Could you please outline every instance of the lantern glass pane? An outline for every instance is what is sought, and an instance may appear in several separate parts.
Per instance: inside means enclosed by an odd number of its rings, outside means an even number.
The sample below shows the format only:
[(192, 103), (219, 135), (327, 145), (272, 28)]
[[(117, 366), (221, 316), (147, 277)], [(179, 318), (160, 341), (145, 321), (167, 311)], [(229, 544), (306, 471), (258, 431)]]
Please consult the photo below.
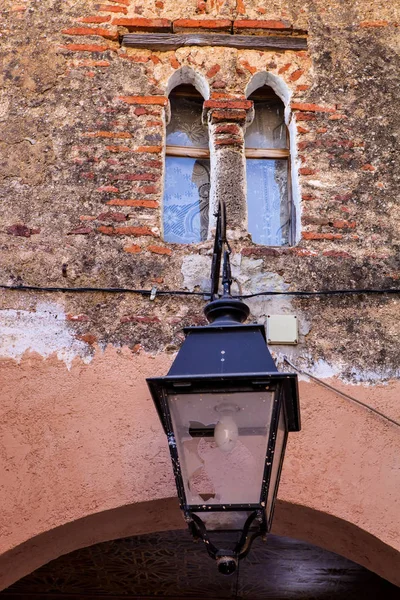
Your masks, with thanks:
[[(251, 515), (253, 511), (214, 511), (210, 510), (210, 512), (201, 512), (195, 513), (204, 523), (208, 531), (235, 530), (242, 531), (245, 525), (247, 518)], [(259, 528), (259, 523), (256, 520), (250, 530)]]
[(277, 485), (279, 483), (278, 479), (280, 475), (280, 469), (282, 456), (285, 450), (287, 435), (283, 406), (282, 405), (280, 412), (277, 431), (276, 435), (275, 448), (273, 455), (270, 481), (268, 490), (266, 511), (267, 517), (269, 521), (273, 507)]
[(274, 403), (275, 391), (257, 391), (184, 394), (170, 394), (168, 400), (176, 441), (187, 505), (197, 505), (208, 506), (230, 504), (258, 504), (260, 500), (268, 440)]

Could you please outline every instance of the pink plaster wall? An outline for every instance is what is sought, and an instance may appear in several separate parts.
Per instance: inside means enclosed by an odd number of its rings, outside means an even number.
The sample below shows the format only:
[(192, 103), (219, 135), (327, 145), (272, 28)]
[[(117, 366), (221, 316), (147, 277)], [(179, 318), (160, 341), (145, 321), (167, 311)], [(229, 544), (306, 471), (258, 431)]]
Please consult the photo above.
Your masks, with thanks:
[[(145, 377), (166, 374), (172, 356), (133, 355), (128, 349), (109, 348), (104, 353), (98, 350), (91, 364), (75, 360), (70, 371), (56, 358), (44, 359), (34, 354), (25, 354), (20, 363), (9, 359), (0, 362), (1, 401), (0, 474), (0, 590), (58, 555), (104, 540), (153, 531), (185, 527), (177, 504), (167, 444), (145, 383)], [(399, 428), (315, 384), (300, 382), (303, 431), (290, 437), (282, 478), (274, 528), (275, 532), (306, 540), (342, 554), (400, 585), (400, 518), (398, 502), (400, 490), (399, 449)], [(348, 386), (334, 382), (350, 393), (398, 419), (397, 401), (400, 385), (394, 382), (384, 386)]]

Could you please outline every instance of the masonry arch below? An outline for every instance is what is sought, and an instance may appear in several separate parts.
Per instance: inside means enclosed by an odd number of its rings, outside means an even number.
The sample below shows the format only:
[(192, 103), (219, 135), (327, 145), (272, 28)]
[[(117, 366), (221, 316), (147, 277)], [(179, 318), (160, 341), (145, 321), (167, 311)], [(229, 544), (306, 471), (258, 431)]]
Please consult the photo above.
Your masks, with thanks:
[[(146, 377), (167, 372), (172, 358), (166, 354), (152, 356), (109, 348), (97, 353), (89, 366), (76, 359), (69, 370), (55, 357), (45, 360), (34, 354), (27, 355), (18, 363), (13, 360), (2, 361), (3, 398), (0, 411), (0, 463), (5, 468), (0, 480), (0, 523), (2, 530), (0, 553), (0, 590), (49, 561), (79, 548), (122, 537), (186, 528), (178, 506), (167, 443), (145, 382)], [(400, 585), (400, 559), (398, 505), (400, 483), (398, 466), (399, 428), (370, 412), (313, 383), (300, 381), (302, 431), (289, 436), (274, 522), (273, 533), (305, 541), (340, 554), (362, 565), (393, 583)], [(385, 412), (396, 418), (400, 385), (394, 381), (383, 386), (349, 386), (333, 379), (332, 384), (378, 408), (385, 402)]]
[[(34, 537), (0, 557), (0, 590), (4, 589), (28, 574), (54, 559), (79, 549), (110, 540), (156, 532), (181, 529), (186, 528), (175, 497), (171, 497), (117, 508), (88, 516), (66, 524)], [(277, 500), (274, 524), (272, 533), (304, 541), (341, 555), (365, 567), (395, 584), (400, 585), (398, 566), (400, 557), (398, 552), (378, 539), (350, 523), (328, 514), (303, 506)]]

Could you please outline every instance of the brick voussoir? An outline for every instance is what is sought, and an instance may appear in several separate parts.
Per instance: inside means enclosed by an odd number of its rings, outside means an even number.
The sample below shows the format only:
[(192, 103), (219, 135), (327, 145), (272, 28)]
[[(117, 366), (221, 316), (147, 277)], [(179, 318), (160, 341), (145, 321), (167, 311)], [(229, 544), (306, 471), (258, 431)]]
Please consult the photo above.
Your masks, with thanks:
[(128, 104), (149, 105), (153, 105), (166, 106), (168, 102), (168, 98), (164, 96), (119, 96), (115, 99), (123, 102)]
[(243, 19), (233, 21), (233, 26), (234, 30), (253, 29), (270, 29), (287, 30), (291, 30), (292, 26), (290, 22), (282, 20), (261, 20)]
[(232, 31), (232, 21), (227, 19), (178, 19), (173, 22), (173, 31), (178, 33), (178, 31), (182, 32), (190, 30), (203, 30), (223, 32), (228, 32), (228, 33)]
[(139, 18), (119, 17), (115, 17), (112, 22), (113, 25), (126, 27), (134, 31), (161, 32), (172, 32), (172, 23), (170, 20), (161, 18), (149, 19), (151, 18)]
[(234, 99), (230, 100), (206, 100), (204, 103), (204, 109), (241, 109), (248, 110), (252, 107), (253, 103), (252, 101), (245, 99)]
[(94, 36), (101, 37), (106, 39), (115, 40), (119, 40), (119, 35), (117, 31), (112, 31), (105, 28), (99, 27), (72, 27), (67, 29), (63, 29), (62, 32), (63, 35), (74, 36)]

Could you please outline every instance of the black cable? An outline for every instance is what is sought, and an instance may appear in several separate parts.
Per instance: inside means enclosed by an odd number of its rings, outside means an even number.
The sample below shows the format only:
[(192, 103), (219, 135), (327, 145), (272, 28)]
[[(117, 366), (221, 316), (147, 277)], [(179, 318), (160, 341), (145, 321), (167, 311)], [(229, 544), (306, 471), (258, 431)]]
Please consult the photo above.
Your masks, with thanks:
[[(125, 288), (110, 288), (88, 287), (63, 287), (59, 286), (51, 287), (40, 286), (20, 285), (6, 285), (0, 284), (0, 289), (4, 289), (16, 291), (26, 291), (49, 292), (76, 293), (87, 293), (91, 292), (112, 293), (131, 293), (140, 294), (146, 296), (150, 296), (154, 293), (153, 290), (149, 290)], [(156, 289), (156, 294), (159, 295), (194, 296), (204, 296), (204, 292), (176, 291), (160, 290)]]
[[(154, 288), (149, 290), (126, 288), (80, 287), (66, 287), (56, 286), (52, 287), (24, 285), (10, 285), (0, 284), (0, 289), (16, 291), (55, 292), (70, 293), (88, 293), (92, 292), (109, 293), (127, 293), (138, 294), (146, 296), (157, 295), (186, 296), (209, 296), (209, 292), (198, 292), (178, 290), (161, 290)], [(400, 294), (400, 289), (352, 289), (330, 290), (308, 291), (268, 291), (249, 294), (234, 295), (233, 298), (239, 298), (243, 299), (264, 296), (274, 296), (278, 295), (293, 296), (331, 296), (336, 295), (383, 294)]]
[(347, 295), (370, 294), (391, 294), (400, 293), (400, 289), (367, 289), (353, 289), (331, 290), (307, 291), (276, 291), (260, 292), (252, 294), (245, 294), (240, 296), (240, 298), (251, 298), (260, 296), (275, 295), (305, 296), (320, 296)]
[(322, 386), (351, 401), (367, 409), (397, 426), (400, 427), (400, 422), (392, 418), (381, 412), (369, 405), (344, 392), (306, 371), (297, 366), (289, 360), (287, 356), (283, 356), (283, 360), (293, 368), (300, 373), (305, 375), (315, 381)]

